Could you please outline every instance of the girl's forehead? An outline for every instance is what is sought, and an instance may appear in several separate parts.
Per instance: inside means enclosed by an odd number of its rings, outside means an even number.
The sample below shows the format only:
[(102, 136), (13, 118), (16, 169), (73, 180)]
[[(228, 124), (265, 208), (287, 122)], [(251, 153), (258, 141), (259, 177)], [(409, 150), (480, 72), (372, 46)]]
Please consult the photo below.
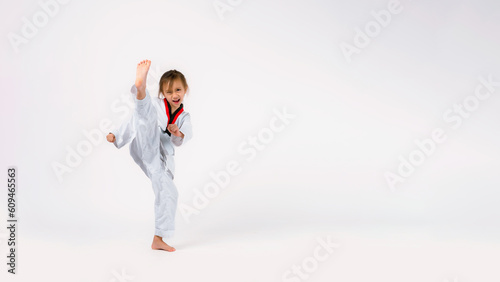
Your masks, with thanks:
[(173, 87), (180, 88), (178, 87), (182, 88), (183, 86), (182, 81), (181, 83), (180, 79), (175, 79), (175, 80), (167, 82), (165, 82), (163, 86), (164, 86), (165, 89), (168, 89)]

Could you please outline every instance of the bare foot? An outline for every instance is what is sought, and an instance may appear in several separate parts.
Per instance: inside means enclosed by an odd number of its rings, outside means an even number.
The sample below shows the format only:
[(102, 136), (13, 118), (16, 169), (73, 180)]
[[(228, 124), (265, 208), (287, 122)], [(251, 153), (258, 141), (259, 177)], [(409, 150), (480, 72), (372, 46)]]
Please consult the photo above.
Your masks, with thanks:
[(170, 252), (172, 252), (176, 250), (174, 247), (170, 246), (163, 241), (161, 237), (155, 235), (153, 241), (152, 246), (151, 246), (153, 250), (164, 250)]
[(138, 91), (137, 92), (137, 99), (140, 100), (144, 99), (146, 94), (145, 89), (146, 91), (146, 84), (147, 74), (149, 70), (151, 63), (151, 61), (147, 60), (143, 60), (137, 65), (136, 78), (135, 85)]

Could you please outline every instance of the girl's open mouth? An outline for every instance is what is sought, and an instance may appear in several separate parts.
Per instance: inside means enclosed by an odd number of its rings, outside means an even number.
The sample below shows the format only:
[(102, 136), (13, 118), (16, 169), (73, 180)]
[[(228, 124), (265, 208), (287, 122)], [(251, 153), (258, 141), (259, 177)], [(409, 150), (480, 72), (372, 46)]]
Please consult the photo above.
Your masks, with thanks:
[(180, 99), (176, 100), (173, 100), (174, 103), (179, 103)]

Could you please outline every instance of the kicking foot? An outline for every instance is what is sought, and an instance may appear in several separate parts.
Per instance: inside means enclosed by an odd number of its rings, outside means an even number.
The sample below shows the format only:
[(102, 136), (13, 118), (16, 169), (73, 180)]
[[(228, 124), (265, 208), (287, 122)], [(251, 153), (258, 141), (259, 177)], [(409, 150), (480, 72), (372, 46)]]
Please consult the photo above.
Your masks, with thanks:
[(146, 94), (145, 89), (146, 91), (146, 84), (147, 74), (149, 70), (151, 63), (151, 61), (147, 60), (143, 60), (137, 65), (136, 78), (135, 85), (138, 91), (137, 92), (137, 99), (140, 100), (144, 99)]
[(172, 252), (176, 250), (174, 247), (170, 246), (163, 241), (161, 237), (155, 235), (153, 241), (152, 246), (151, 246), (153, 250), (164, 250), (170, 252)]

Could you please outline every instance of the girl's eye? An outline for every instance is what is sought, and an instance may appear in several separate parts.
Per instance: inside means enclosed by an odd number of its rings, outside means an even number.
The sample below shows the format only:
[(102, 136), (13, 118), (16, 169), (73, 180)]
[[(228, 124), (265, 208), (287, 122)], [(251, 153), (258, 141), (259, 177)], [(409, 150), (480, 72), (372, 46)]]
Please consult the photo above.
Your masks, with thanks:
[(177, 91), (180, 91), (180, 89), (177, 89)]

